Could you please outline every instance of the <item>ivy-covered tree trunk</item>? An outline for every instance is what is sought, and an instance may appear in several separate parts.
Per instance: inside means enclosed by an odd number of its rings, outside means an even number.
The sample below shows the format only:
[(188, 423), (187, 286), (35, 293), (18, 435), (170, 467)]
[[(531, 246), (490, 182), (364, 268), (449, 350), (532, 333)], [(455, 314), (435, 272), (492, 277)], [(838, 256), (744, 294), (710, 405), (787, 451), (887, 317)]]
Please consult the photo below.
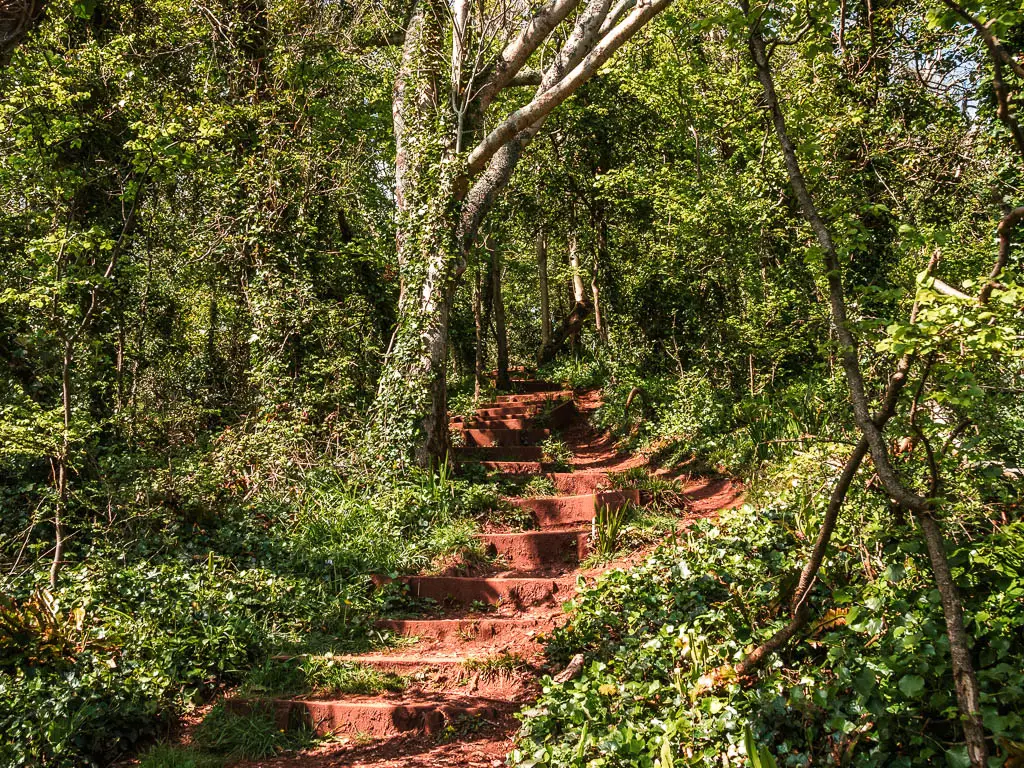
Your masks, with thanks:
[(455, 164), (445, 124), (445, 110), (438, 108), (442, 9), (422, 6), (411, 22), (395, 90), (394, 117), (396, 140), (396, 199), (398, 210), (397, 250), (401, 285), (397, 326), (381, 377), (374, 406), (370, 448), (388, 466), (403, 466), (409, 458), (424, 466), (447, 454), (446, 370), (449, 313), (460, 265), (455, 235), (458, 219)]
[[(483, 220), (510, 179), (523, 150), (539, 130), (547, 115), (602, 67), (615, 51), (671, 2), (651, 0), (613, 5), (610, 0), (588, 0), (556, 54), (539, 75), (516, 79), (532, 56), (579, 4), (579, 0), (551, 0), (532, 12), (522, 8), (519, 28), (496, 28), (488, 10), (467, 0), (419, 0), (404, 35), (403, 52), (392, 102), (396, 145), (395, 194), (398, 217), (397, 252), (401, 284), (397, 326), (382, 371), (367, 438), (367, 455), (385, 468), (400, 468), (412, 462), (424, 467), (444, 458), (448, 451), (446, 373), (449, 313), (454, 292)], [(503, 88), (537, 86), (533, 99), (483, 130), (485, 112)], [(496, 42), (501, 53), (491, 58)]]

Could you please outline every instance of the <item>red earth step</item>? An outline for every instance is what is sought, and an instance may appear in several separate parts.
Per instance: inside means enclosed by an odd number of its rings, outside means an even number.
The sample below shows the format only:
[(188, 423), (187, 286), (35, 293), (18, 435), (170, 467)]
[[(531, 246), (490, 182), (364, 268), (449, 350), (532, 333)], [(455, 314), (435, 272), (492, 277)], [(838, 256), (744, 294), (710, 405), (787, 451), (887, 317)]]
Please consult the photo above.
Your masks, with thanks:
[(544, 381), (529, 379), (514, 379), (510, 381), (512, 391), (519, 393), (529, 393), (550, 391), (560, 389), (559, 385)]
[[(532, 368), (522, 365), (517, 366), (512, 366), (508, 367), (507, 372), (509, 374), (519, 374), (526, 379), (532, 379), (534, 372)], [(498, 372), (496, 369), (492, 369), (486, 374), (491, 378), (496, 378)]]
[(369, 666), (382, 671), (390, 671), (400, 674), (406, 674), (414, 670), (420, 670), (426, 667), (445, 671), (449, 674), (457, 673), (463, 669), (474, 657), (467, 655), (419, 655), (385, 654), (353, 654), (339, 657), (341, 661), (365, 666)]
[[(628, 503), (639, 504), (640, 494), (636, 489), (606, 491), (572, 496), (557, 496), (510, 499), (512, 504), (521, 508), (530, 510), (541, 528), (583, 523), (589, 523), (596, 516), (597, 503), (619, 509)], [(575, 475), (582, 475), (586, 473), (571, 473)]]
[(610, 490), (611, 483), (606, 472), (602, 471), (582, 471), (578, 472), (550, 472), (545, 475), (551, 480), (559, 494), (574, 495), (591, 494), (599, 490)]
[[(436, 699), (401, 701), (368, 698), (363, 700), (273, 700), (269, 702), (273, 710), (277, 726), (282, 730), (306, 726), (311, 728), (319, 735), (374, 737), (384, 737), (411, 731), (421, 731), (431, 734), (440, 732), (447, 723), (466, 717), (492, 719), (519, 707), (511, 702), (479, 697), (456, 697), (440, 694)], [(245, 700), (228, 700), (229, 709), (239, 713), (251, 711), (256, 702)]]
[(505, 476), (514, 477), (520, 477), (524, 475), (532, 475), (544, 472), (544, 467), (540, 461), (481, 461), (477, 463), (486, 470), (497, 472)]
[(563, 400), (572, 400), (574, 392), (567, 390), (556, 389), (548, 391), (542, 391), (529, 393), (500, 395), (496, 397), (494, 404), (487, 403), (480, 407), (489, 407), (493, 405), (527, 404), (542, 405), (548, 401)]
[(574, 401), (567, 400), (546, 413), (542, 414), (536, 414), (534, 418), (536, 424), (551, 428), (560, 428), (566, 426), (571, 420), (576, 413), (576, 407)]
[(532, 404), (510, 404), (508, 405), (495, 405), (479, 408), (475, 413), (475, 418), (487, 419), (496, 418), (523, 418), (527, 419), (533, 416), (539, 412), (539, 407)]
[(575, 577), (542, 578), (487, 577), (421, 576), (414, 576), (403, 579), (416, 597), (430, 598), (440, 602), (449, 600), (465, 604), (477, 602), (488, 604), (507, 603), (517, 607), (533, 606), (570, 599), (575, 590)]
[(487, 447), (500, 446), (512, 446), (527, 445), (541, 441), (550, 435), (550, 429), (516, 429), (494, 428), (481, 428), (475, 427), (462, 429), (467, 446)]
[[(521, 691), (530, 676), (528, 662), (524, 663), (523, 654), (515, 653), (519, 658), (510, 658), (508, 647), (462, 647), (455, 653), (441, 651), (436, 654), (364, 654), (341, 657), (344, 661), (407, 678), (412, 688), (407, 688), (408, 696), (420, 696), (426, 690), (431, 695), (444, 692), (457, 695), (459, 691), (477, 696), (497, 695), (504, 699), (516, 696), (516, 688)], [(503, 658), (514, 663), (504, 669), (487, 665), (488, 660), (502, 660)], [(534, 653), (540, 648), (537, 644), (533, 644)], [(522, 652), (527, 647), (519, 647)]]
[(476, 538), (483, 543), (489, 554), (503, 556), (512, 568), (518, 570), (534, 570), (551, 564), (575, 563), (585, 558), (589, 550), (589, 534), (585, 531), (530, 531), (524, 532), (493, 534), (480, 534)]
[(591, 494), (599, 490), (611, 490), (611, 482), (606, 471), (590, 471), (568, 472), (545, 471), (540, 462), (513, 462), (485, 461), (479, 463), (487, 470), (497, 472), (509, 479), (521, 479), (523, 475), (544, 473), (545, 477), (552, 481), (557, 493), (568, 495), (580, 495)]
[(485, 463), (500, 462), (539, 462), (543, 456), (543, 451), (540, 446), (530, 445), (506, 445), (485, 447), (472, 446), (456, 449), (456, 456), (460, 461), (475, 460)]
[[(465, 427), (471, 429), (528, 429), (531, 425), (531, 420), (527, 418), (506, 417), (508, 418), (490, 418), (486, 419), (474, 418), (464, 423)], [(549, 434), (551, 430), (546, 430)]]
[(521, 636), (533, 632), (544, 631), (554, 626), (555, 617), (550, 615), (510, 618), (475, 618), (382, 620), (375, 623), (377, 627), (390, 630), (405, 637), (415, 637), (437, 641), (457, 638), (467, 642), (475, 640), (487, 641), (500, 639), (511, 636)]
[[(545, 428), (559, 428), (564, 426), (569, 422), (576, 412), (575, 405), (572, 401), (565, 401), (543, 415), (539, 406), (531, 404), (513, 404), (490, 407), (478, 410), (475, 415), (467, 421), (454, 417), (449, 423), (454, 426), (465, 424), (476, 426), (476, 422), (507, 419), (529, 420), (532, 425), (541, 426)], [(539, 425), (538, 421), (544, 422)]]

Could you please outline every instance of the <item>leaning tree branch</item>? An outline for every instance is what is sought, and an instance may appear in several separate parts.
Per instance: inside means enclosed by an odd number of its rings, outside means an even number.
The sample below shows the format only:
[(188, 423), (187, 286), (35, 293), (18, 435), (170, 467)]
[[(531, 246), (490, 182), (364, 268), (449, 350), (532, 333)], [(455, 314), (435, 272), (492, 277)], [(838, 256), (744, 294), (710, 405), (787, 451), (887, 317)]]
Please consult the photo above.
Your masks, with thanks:
[(530, 103), (512, 113), (488, 134), (471, 152), (467, 161), (467, 172), (471, 177), (482, 171), (490, 159), (504, 145), (517, 134), (534, 123), (544, 118), (571, 95), (585, 82), (626, 42), (630, 39), (651, 19), (670, 4), (672, 0), (647, 0), (639, 5), (618, 25), (614, 28), (570, 71), (555, 86), (534, 98)]
[[(485, 170), (468, 191), (460, 222), (459, 239), (463, 261), (469, 253), (481, 223), (492, 207), (497, 196), (506, 186), (524, 150), (540, 129), (544, 121), (543, 117), (521, 131), (502, 146), (488, 162)], [(588, 0), (586, 7), (580, 14), (570, 34), (551, 64), (540, 75), (537, 95), (544, 94), (558, 84), (568, 70), (579, 63), (600, 38), (599, 30), (608, 13), (609, 0)]]
[(549, 0), (524, 26), (517, 36), (505, 47), (495, 62), (491, 65), (477, 96), (481, 109), (485, 109), (501, 89), (512, 84), (515, 77), (522, 69), (532, 55), (551, 33), (579, 4), (580, 0)]
[(986, 304), (990, 298), (993, 291), (998, 286), (997, 279), (1008, 262), (1012, 245), (1011, 232), (1024, 218), (1024, 206), (1014, 209), (1002, 219), (996, 230), (999, 241), (997, 258), (987, 280), (979, 293), (978, 300), (979, 304)]
[(935, 291), (948, 297), (963, 301), (974, 302), (974, 297), (970, 296), (962, 291), (937, 278), (933, 278), (931, 286)]
[(635, 7), (637, 0), (620, 0), (608, 13), (599, 30), (599, 36), (604, 37), (620, 20), (625, 13)]
[(968, 12), (954, 0), (943, 0), (944, 4), (952, 10), (975, 29), (984, 42), (994, 60), (1007, 66), (1019, 77), (1024, 78), (1024, 66), (1017, 62), (992, 31), (989, 24), (983, 23)]

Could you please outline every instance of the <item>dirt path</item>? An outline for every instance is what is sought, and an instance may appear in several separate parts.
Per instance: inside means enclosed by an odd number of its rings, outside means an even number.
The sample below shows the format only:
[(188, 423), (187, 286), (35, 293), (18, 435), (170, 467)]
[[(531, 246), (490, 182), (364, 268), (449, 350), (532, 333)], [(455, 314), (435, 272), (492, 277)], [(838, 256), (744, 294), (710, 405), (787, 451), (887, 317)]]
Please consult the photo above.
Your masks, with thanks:
[[(379, 696), (350, 696), (334, 701), (276, 701), (279, 718), (312, 722), (320, 731), (333, 733), (335, 741), (308, 752), (245, 764), (269, 768), (338, 768), (345, 766), (421, 768), (502, 766), (518, 724), (513, 713), (537, 696), (536, 680), (545, 669), (540, 635), (552, 629), (562, 617), (562, 604), (574, 595), (578, 576), (590, 580), (606, 569), (640, 560), (642, 552), (595, 570), (582, 570), (579, 565), (589, 552), (590, 526), (597, 503), (615, 506), (642, 501), (637, 491), (612, 491), (608, 473), (644, 465), (643, 457), (617, 454), (610, 437), (595, 432), (587, 418), (600, 403), (596, 391), (575, 395), (534, 380), (515, 381), (520, 394), (500, 396), (495, 403), (483, 405), (469, 422), (453, 420), (452, 429), (461, 432), (466, 446), (459, 449), (461, 463), (478, 462), (516, 482), (543, 477), (555, 495), (511, 497), (510, 502), (528, 514), (536, 526), (529, 530), (512, 530), (499, 523), (488, 524), (479, 538), (499, 565), (482, 570), (457, 562), (440, 574), (405, 578), (411, 594), (434, 601), (423, 615), (386, 619), (378, 623), (409, 640), (388, 651), (345, 657), (349, 660), (404, 675), (411, 683), (401, 693)], [(687, 517), (702, 517), (737, 502), (742, 490), (729, 480), (707, 480), (686, 484)], [(571, 472), (544, 464), (539, 443), (555, 430), (572, 451)]]

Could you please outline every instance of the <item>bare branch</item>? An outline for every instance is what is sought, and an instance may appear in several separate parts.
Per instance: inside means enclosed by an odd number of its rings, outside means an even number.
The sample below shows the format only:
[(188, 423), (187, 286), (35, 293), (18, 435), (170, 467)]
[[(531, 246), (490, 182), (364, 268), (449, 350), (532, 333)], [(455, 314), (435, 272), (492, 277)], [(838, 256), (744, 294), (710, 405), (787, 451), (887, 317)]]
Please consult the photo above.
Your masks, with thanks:
[(960, 300), (973, 302), (974, 298), (961, 291), (938, 278), (933, 278), (931, 286), (935, 291), (949, 297)]
[(636, 0), (620, 0), (610, 11), (604, 21), (599, 31), (599, 35), (603, 37), (618, 23), (624, 13), (636, 6)]
[(996, 281), (1008, 261), (1011, 248), (1011, 232), (1024, 217), (1024, 207), (1017, 207), (1004, 217), (996, 229), (999, 241), (998, 255), (988, 279), (979, 293), (978, 300), (979, 304), (986, 304), (996, 286)]
[(46, 5), (45, 0), (1, 0), (0, 5), (0, 66), (5, 65), (8, 61), (14, 49), (24, 37), (40, 20)]

